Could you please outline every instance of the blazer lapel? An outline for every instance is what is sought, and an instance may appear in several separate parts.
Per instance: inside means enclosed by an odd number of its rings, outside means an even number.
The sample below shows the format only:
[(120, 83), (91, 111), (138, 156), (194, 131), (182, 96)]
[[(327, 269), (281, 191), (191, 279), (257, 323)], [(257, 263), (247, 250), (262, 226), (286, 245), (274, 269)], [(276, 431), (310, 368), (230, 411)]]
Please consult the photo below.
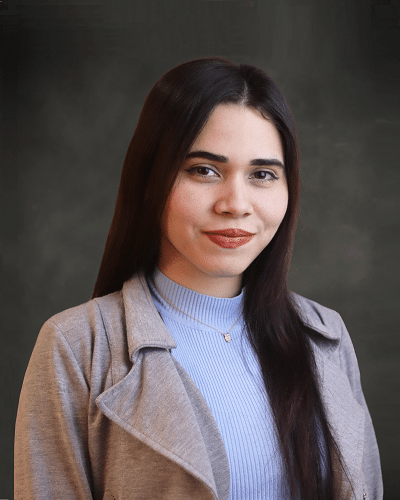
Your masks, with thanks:
[(143, 276), (126, 282), (123, 291), (129, 353), (133, 366), (129, 373), (121, 380), (103, 393), (96, 399), (96, 403), (105, 415), (132, 435), (168, 458), (177, 463), (208, 486), (217, 498), (229, 499), (229, 464), (222, 438), (214, 418), (206, 402), (191, 378), (167, 350), (176, 347), (176, 343), (155, 308)]

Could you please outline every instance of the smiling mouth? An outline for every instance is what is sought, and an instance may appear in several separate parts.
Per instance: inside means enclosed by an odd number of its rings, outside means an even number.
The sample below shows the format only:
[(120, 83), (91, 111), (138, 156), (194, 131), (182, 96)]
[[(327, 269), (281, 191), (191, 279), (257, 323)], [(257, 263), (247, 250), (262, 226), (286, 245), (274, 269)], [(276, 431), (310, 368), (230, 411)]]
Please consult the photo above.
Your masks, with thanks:
[(250, 232), (239, 229), (233, 228), (229, 228), (231, 229), (224, 229), (211, 231), (207, 231), (204, 233), (209, 234), (211, 234), (224, 236), (229, 237), (243, 237), (252, 236), (255, 234)]
[(220, 232), (207, 232), (205, 233), (212, 242), (223, 248), (228, 248), (232, 249), (237, 248), (249, 242), (255, 234), (237, 230), (230, 230), (228, 231), (224, 231), (222, 235)]

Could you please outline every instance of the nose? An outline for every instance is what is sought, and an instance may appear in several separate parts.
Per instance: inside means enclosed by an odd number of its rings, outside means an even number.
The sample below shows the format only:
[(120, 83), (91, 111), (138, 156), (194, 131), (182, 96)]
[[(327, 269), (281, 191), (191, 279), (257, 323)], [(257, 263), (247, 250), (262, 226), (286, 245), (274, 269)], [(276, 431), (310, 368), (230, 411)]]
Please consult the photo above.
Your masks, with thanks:
[(221, 185), (217, 195), (217, 199), (214, 206), (215, 212), (219, 214), (226, 214), (236, 218), (244, 217), (249, 215), (253, 212), (253, 208), (250, 197), (249, 187), (242, 181), (238, 179), (232, 179), (232, 180)]

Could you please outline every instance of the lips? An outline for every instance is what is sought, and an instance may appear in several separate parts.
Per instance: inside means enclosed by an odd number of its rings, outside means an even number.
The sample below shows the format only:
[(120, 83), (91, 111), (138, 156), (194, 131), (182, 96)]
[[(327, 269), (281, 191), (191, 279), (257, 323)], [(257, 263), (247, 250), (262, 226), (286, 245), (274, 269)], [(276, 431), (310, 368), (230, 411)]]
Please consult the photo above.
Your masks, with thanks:
[(218, 245), (223, 248), (229, 248), (233, 249), (243, 245), (249, 242), (255, 234), (243, 230), (237, 229), (223, 229), (221, 230), (210, 231), (204, 232), (212, 242)]
[(237, 237), (252, 236), (255, 234), (250, 232), (249, 232), (239, 229), (229, 228), (231, 229), (223, 229), (211, 231), (205, 231), (207, 235), (208, 234), (213, 234), (225, 236), (230, 237)]

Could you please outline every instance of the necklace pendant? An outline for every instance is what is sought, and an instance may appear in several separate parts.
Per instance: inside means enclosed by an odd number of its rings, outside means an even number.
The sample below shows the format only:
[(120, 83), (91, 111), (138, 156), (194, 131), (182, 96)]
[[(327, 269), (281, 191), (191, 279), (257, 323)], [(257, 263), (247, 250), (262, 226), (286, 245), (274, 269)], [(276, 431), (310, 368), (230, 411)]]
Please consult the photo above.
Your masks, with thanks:
[(224, 337), (226, 342), (230, 342), (231, 340), (231, 335), (230, 337), (229, 333), (225, 334), (224, 333)]

